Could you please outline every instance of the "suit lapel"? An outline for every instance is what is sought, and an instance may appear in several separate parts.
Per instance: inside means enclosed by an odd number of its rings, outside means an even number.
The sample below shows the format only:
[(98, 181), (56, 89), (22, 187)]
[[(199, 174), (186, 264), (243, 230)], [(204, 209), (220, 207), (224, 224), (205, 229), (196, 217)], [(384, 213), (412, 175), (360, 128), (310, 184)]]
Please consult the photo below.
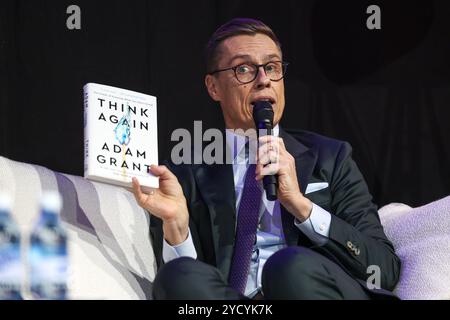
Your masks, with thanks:
[(226, 164), (219, 164), (207, 165), (203, 164), (196, 167), (195, 174), (196, 183), (205, 202), (208, 207), (212, 232), (213, 244), (217, 267), (227, 279), (231, 261), (234, 244), (235, 225), (236, 221), (235, 194), (232, 165)]
[[(304, 194), (317, 160), (317, 153), (313, 152), (313, 150), (308, 148), (286, 132), (280, 128), (280, 136), (283, 140), (287, 151), (294, 157), (295, 161), (297, 176), (299, 180), (301, 192)], [(289, 246), (294, 246), (298, 244), (300, 234), (301, 240), (300, 242), (309, 241), (308, 239), (302, 235), (294, 224), (294, 216), (287, 211), (282, 205), (281, 210), (283, 229), (285, 237), (286, 243)]]

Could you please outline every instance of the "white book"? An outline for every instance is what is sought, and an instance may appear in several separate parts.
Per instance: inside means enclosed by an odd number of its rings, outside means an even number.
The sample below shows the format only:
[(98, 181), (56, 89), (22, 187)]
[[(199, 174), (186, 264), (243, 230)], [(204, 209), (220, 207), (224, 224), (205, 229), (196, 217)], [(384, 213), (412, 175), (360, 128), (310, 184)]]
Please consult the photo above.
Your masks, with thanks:
[(159, 186), (159, 181), (157, 177), (148, 172), (150, 165), (158, 165), (157, 114), (157, 102), (156, 97), (149, 95), (114, 87), (92, 83), (84, 85), (84, 177), (87, 179), (131, 188), (131, 177), (137, 177), (145, 193)]

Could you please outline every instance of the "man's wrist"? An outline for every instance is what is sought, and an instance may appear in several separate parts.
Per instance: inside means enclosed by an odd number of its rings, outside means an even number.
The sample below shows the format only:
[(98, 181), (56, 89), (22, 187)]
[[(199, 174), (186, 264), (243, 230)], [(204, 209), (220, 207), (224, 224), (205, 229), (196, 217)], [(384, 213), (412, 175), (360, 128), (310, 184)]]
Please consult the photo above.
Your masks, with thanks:
[(296, 204), (292, 213), (299, 222), (303, 222), (307, 220), (310, 216), (313, 208), (313, 203), (307, 198), (303, 196), (301, 196)]
[(175, 221), (163, 221), (163, 228), (164, 238), (169, 245), (174, 246), (175, 246), (182, 243), (188, 238), (189, 232), (188, 224), (187, 223), (183, 223), (181, 224)]

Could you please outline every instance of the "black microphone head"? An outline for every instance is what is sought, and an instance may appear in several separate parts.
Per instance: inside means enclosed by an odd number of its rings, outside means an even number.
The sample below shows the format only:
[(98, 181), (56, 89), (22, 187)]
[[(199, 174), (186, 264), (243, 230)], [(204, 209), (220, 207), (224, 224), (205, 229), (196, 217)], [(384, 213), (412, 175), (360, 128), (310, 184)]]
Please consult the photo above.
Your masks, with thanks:
[(273, 125), (273, 120), (274, 114), (272, 106), (272, 104), (268, 101), (260, 100), (262, 101), (257, 101), (253, 106), (253, 118), (257, 129), (272, 129)]

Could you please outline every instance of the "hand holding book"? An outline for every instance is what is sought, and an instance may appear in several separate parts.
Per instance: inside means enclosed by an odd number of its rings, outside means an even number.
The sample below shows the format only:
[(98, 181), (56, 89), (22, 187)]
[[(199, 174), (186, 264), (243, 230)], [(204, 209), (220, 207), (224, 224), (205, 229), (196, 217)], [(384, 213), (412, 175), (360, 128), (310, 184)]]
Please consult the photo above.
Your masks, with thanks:
[(159, 188), (153, 190), (149, 193), (143, 193), (139, 181), (136, 177), (132, 178), (133, 193), (139, 205), (163, 221), (163, 230), (166, 241), (171, 245), (176, 245), (185, 241), (188, 236), (189, 215), (186, 200), (184, 196), (182, 188), (174, 174), (164, 165), (158, 166), (150, 166), (151, 173), (159, 178)]

